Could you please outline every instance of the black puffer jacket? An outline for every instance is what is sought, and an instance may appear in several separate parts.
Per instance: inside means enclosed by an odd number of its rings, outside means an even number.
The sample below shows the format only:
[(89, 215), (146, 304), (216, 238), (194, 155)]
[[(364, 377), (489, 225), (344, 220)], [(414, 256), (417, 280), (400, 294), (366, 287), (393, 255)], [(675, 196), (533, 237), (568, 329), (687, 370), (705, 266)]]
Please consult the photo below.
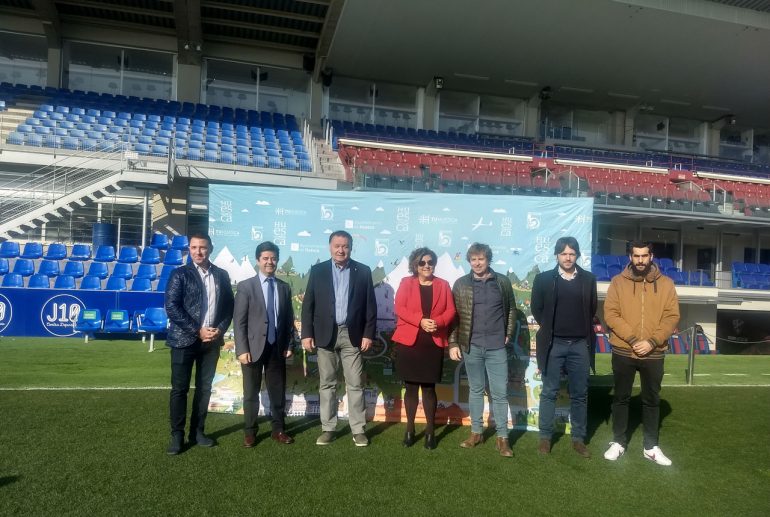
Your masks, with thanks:
[[(204, 289), (202, 280), (194, 264), (188, 264), (174, 270), (169, 277), (165, 293), (165, 308), (170, 322), (170, 326), (166, 343), (170, 348), (183, 348), (193, 345), (199, 338), (199, 332), (201, 327), (204, 295)], [(216, 311), (216, 320), (213, 325), (220, 330), (220, 338), (216, 344), (221, 346), (224, 341), (223, 336), (231, 324), (233, 313), (234, 298), (229, 276), (227, 272), (211, 264), (210, 267), (217, 287), (218, 295)]]

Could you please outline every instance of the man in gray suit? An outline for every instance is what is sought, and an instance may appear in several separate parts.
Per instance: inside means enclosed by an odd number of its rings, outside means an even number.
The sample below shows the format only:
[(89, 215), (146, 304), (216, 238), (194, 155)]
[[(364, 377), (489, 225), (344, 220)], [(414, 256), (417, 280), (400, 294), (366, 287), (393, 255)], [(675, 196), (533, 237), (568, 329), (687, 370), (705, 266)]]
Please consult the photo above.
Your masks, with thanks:
[(244, 447), (249, 448), (255, 446), (261, 382), (264, 371), (271, 408), (272, 439), (282, 444), (291, 444), (295, 440), (284, 432), (285, 389), (286, 379), (285, 359), (292, 356), (292, 347), (295, 340), (294, 315), (292, 304), (291, 289), (287, 283), (275, 277), (279, 256), (279, 249), (274, 243), (266, 241), (256, 247), (256, 259), (259, 270), (258, 276), (238, 283), (233, 317), (236, 353), (242, 369), (244, 400)]

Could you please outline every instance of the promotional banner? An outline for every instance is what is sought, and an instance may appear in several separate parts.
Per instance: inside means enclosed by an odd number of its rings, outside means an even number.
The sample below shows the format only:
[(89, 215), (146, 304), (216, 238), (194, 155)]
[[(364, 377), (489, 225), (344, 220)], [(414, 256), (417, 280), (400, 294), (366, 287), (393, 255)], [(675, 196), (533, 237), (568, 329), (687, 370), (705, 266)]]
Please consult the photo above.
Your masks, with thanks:
[(163, 293), (151, 292), (105, 291), (51, 289), (0, 288), (0, 336), (59, 337), (82, 337), (82, 333), (74, 330), (74, 325), (82, 309), (99, 309), (103, 317), (109, 309), (120, 309), (127, 310), (130, 317), (136, 311), (143, 311), (148, 307), (163, 307)]
[[(520, 326), (510, 359), (509, 405), (513, 423), (518, 428), (536, 427), (540, 380), (529, 354), (534, 351), (534, 326), (529, 309), (531, 283), (538, 272), (555, 267), (554, 243), (561, 236), (574, 236), (583, 250), (580, 265), (590, 268), (593, 199), (589, 198), (559, 198), (420, 193), (347, 192), (232, 185), (209, 185), (209, 232), (214, 243), (213, 262), (227, 271), (235, 282), (255, 276), (255, 248), (260, 242), (269, 240), (280, 246), (279, 277), (291, 284), (297, 320), (311, 265), (329, 259), (328, 237), (335, 230), (345, 230), (353, 236), (352, 258), (371, 267), (378, 306), (377, 340), (374, 347), (366, 353), (367, 394), (368, 415), (377, 420), (402, 420), (402, 387), (394, 369), (394, 348), (390, 340), (395, 325), (394, 298), (402, 278), (408, 275), (408, 256), (416, 247), (427, 246), (439, 256), (435, 274), (451, 284), (470, 271), (465, 252), (473, 242), (487, 243), (493, 251), (492, 269), (508, 276), (516, 296)], [(318, 413), (318, 379), (315, 356), (299, 352), (287, 369), (287, 398), (290, 415)], [(468, 423), (468, 386), (462, 364), (446, 359), (442, 383), (436, 387), (439, 400), (438, 421)], [(239, 363), (231, 352), (220, 361), (212, 398), (212, 410), (242, 413), (242, 383)], [(566, 400), (560, 400), (556, 419), (566, 423)], [(344, 391), (339, 389), (341, 418), (347, 415)]]

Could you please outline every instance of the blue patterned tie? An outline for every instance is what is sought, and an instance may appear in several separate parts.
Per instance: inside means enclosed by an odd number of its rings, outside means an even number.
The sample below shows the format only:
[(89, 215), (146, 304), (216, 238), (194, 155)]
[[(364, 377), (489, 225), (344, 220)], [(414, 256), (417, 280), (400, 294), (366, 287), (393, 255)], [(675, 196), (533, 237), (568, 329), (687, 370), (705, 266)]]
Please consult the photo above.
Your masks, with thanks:
[(268, 290), (267, 307), (268, 319), (267, 340), (269, 344), (274, 344), (276, 341), (276, 332), (275, 309), (274, 279), (272, 277), (268, 277)]

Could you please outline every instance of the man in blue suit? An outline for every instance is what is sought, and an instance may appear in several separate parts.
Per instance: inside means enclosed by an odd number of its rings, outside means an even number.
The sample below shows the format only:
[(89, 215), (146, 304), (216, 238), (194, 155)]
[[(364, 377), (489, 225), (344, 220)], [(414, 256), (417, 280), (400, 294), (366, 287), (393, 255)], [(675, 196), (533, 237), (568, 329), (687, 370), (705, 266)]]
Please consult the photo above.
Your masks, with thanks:
[(228, 273), (210, 262), (209, 257), (213, 248), (210, 237), (202, 233), (195, 233), (189, 237), (189, 252), (192, 262), (176, 269), (170, 275), (165, 293), (165, 308), (170, 324), (166, 345), (171, 348), (171, 377), (170, 410), (171, 440), (167, 449), (169, 455), (179, 454), (182, 448), (186, 418), (187, 397), (194, 364), (196, 369), (195, 382), (195, 392), (190, 420), (189, 443), (207, 447), (215, 446), (214, 440), (204, 434), (204, 426), (220, 349), (224, 342), (224, 335), (231, 323), (233, 312), (233, 293)]
[(295, 334), (291, 290), (287, 283), (275, 277), (279, 256), (279, 247), (268, 241), (257, 245), (256, 252), (258, 275), (239, 283), (236, 295), (233, 321), (236, 355), (241, 365), (243, 377), (244, 405), (244, 448), (254, 447), (261, 385), (264, 372), (271, 408), (272, 431), (271, 438), (280, 444), (290, 444), (295, 441), (284, 431), (286, 367), (286, 358), (291, 357)]
[(338, 402), (336, 389), (339, 364), (342, 363), (348, 399), (349, 422), (355, 446), (365, 447), (369, 444), (365, 431), (365, 405), (363, 389), (363, 366), (362, 353), (370, 348), (375, 337), (377, 310), (370, 268), (350, 258), (353, 240), (351, 235), (344, 231), (335, 231), (330, 235), (329, 242), (331, 259), (312, 266), (302, 306), (302, 346), (308, 353), (317, 350), (318, 355), (320, 410), (322, 433), (316, 441), (316, 445), (328, 445), (335, 439)]

